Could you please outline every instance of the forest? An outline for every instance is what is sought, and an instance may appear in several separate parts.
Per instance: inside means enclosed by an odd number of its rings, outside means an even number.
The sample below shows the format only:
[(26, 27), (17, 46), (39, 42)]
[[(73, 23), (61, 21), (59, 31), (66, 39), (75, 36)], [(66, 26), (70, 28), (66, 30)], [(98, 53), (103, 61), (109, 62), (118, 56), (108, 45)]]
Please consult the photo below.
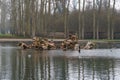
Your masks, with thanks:
[(19, 36), (30, 37), (37, 36), (55, 38), (65, 38), (70, 34), (75, 34), (77, 35), (79, 39), (120, 39), (120, 13), (120, 8), (118, 4), (120, 4), (119, 0), (0, 0), (0, 34), (10, 34)]

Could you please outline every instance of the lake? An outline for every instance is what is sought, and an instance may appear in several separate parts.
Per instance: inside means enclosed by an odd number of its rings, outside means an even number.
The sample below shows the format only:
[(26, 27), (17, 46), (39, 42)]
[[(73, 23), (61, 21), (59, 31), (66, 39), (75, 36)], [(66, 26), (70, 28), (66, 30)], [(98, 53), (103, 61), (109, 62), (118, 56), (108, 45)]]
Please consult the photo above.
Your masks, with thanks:
[(81, 52), (69, 50), (70, 51), (63, 51), (59, 49), (57, 50), (45, 50), (43, 51), (30, 49), (24, 50), (21, 49), (14, 44), (10, 43), (0, 43), (0, 80), (120, 80), (120, 48), (113, 48), (109, 47), (105, 48), (99, 48), (91, 50), (87, 50), (81, 49)]

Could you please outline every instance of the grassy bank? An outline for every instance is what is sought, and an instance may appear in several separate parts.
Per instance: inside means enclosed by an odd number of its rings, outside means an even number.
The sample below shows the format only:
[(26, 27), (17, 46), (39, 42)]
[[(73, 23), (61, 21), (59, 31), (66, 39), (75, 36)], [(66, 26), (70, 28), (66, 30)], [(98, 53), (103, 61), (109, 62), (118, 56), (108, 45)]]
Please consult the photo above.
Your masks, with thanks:
[(111, 40), (105, 39), (94, 40), (92, 39), (86, 39), (84, 40), (78, 40), (81, 42), (86, 42), (90, 41), (98, 43), (109, 43), (116, 42), (120, 42), (120, 40), (118, 39)]
[(24, 38), (22, 39), (26, 38), (30, 38), (28, 37), (20, 36), (9, 34), (0, 34), (0, 38), (22, 38), (20, 39)]
[[(10, 34), (0, 34), (0, 38), (3, 39), (5, 38), (10, 39), (8, 38), (13, 39), (26, 39), (27, 38), (32, 39), (30, 37), (18, 36)], [(93, 39), (85, 39), (83, 40), (78, 40), (81, 42), (86, 42), (90, 41), (95, 42), (120, 42), (120, 39), (109, 40), (107, 39), (101, 39), (97, 40)], [(63, 41), (65, 39), (52, 39), (55, 41)]]

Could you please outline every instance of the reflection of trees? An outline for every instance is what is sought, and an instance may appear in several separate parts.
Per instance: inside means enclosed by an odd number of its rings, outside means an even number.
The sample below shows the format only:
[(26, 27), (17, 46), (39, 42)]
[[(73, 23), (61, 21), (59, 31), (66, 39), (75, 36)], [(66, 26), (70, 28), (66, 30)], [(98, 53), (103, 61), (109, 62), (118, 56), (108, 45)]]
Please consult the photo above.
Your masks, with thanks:
[[(34, 50), (24, 51), (25, 50), (18, 52), (13, 58), (13, 62), (14, 62), (12, 66), (13, 66), (13, 72), (15, 72), (11, 74), (13, 75), (12, 77), (16, 79), (14, 80), (26, 80), (30, 79), (35, 80), (76, 80), (74, 79), (81, 80), (89, 80), (87, 79), (94, 80), (108, 80), (112, 79), (115, 80), (114, 69), (114, 60), (110, 59), (88, 59), (80, 58), (82, 59), (76, 58), (69, 58), (64, 56), (52, 56), (47, 52), (49, 51), (40, 51)], [(32, 56), (29, 56), (30, 55)]]
[[(14, 71), (14, 73), (16, 77), (17, 80), (25, 80), (29, 79), (36, 80), (52, 80), (57, 79), (62, 80), (66, 80), (66, 79), (68, 76), (68, 62), (66, 58), (60, 57), (53, 58), (49, 56), (48, 55), (46, 51), (34, 51), (34, 54), (32, 51), (32, 53), (28, 51), (22, 51), (21, 53), (21, 51), (17, 54), (18, 56), (16, 58), (14, 67), (15, 65), (14, 69), (17, 71)], [(30, 54), (31, 56), (31, 57), (29, 56)]]
[[(10, 69), (12, 69), (11, 58), (12, 57), (10, 57), (12, 53), (11, 49), (3, 49), (5, 48), (1, 49), (2, 47), (0, 45), (0, 80), (7, 79), (11, 78), (11, 74), (12, 70)], [(6, 53), (10, 52), (9, 53), (9, 54)]]
[(114, 74), (113, 76), (114, 72), (114, 69), (113, 71), (114, 66), (114, 62), (111, 58), (110, 60), (108, 59), (109, 60), (103, 59), (89, 59), (85, 61), (86, 63), (85, 62), (85, 67), (87, 71), (85, 74), (90, 75), (91, 74), (93, 79), (91, 80), (94, 80), (96, 78), (102, 80), (110, 80), (111, 78), (114, 79)]
[(56, 80), (66, 80), (68, 77), (68, 60), (66, 58), (62, 57), (57, 57), (55, 58), (54, 59), (54, 69), (55, 75), (54, 76)]
[(26, 58), (26, 51), (22, 50), (17, 50), (19, 51), (15, 54), (17, 55), (12, 55), (14, 56), (13, 63), (14, 61), (13, 66), (13, 76), (15, 79), (16, 80), (23, 80), (25, 76), (26, 73), (25, 72), (26, 67), (25, 69), (26, 64), (26, 60), (25, 62)]

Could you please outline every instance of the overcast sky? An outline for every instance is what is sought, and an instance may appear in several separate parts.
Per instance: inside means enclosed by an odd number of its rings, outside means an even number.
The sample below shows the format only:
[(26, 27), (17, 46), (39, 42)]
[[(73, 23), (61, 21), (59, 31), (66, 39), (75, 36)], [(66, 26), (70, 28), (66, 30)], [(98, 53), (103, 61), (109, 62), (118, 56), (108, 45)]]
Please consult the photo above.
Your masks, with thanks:
[[(78, 4), (78, 0), (70, 0), (71, 5), (72, 9), (76, 4), (78, 6), (77, 2)], [(116, 0), (116, 4), (115, 7), (116, 9), (120, 9), (120, 0)], [(113, 4), (113, 0), (111, 0), (111, 7)], [(91, 1), (92, 2), (94, 0), (85, 0), (87, 1)], [(81, 5), (83, 1), (84, 0), (81, 0)], [(73, 4), (74, 2), (74, 6)], [(92, 4), (92, 3), (91, 2), (91, 4)], [(82, 5), (81, 6), (82, 8)]]

